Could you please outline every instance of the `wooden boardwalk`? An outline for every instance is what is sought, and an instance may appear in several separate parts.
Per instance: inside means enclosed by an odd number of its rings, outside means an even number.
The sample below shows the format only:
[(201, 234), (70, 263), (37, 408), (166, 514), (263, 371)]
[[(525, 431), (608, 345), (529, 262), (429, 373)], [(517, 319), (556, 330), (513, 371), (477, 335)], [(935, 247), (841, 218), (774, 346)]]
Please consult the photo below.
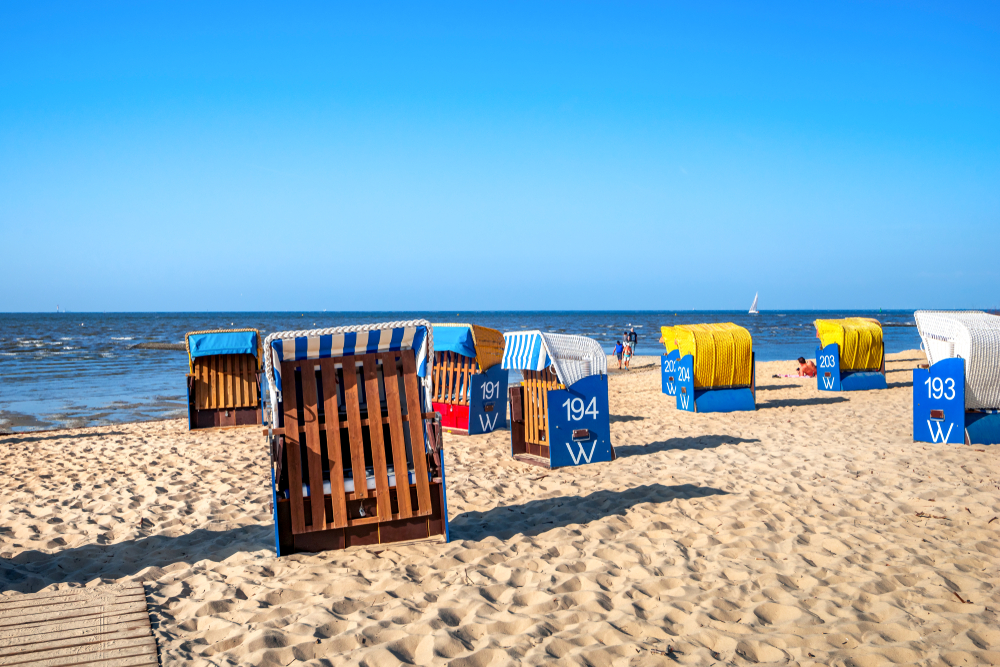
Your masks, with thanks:
[(78, 588), (28, 595), (0, 596), (0, 667), (75, 667), (84, 665), (108, 667), (153, 666), (158, 665), (157, 648), (151, 630), (143, 585), (137, 581), (93, 588)]

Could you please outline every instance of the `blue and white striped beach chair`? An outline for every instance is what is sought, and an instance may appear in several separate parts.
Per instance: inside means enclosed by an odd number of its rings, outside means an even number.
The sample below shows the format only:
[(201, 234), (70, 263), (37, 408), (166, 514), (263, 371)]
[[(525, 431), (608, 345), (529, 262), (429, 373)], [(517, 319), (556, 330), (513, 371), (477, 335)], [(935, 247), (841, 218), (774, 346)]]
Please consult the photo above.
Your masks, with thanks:
[(583, 336), (543, 333), (539, 331), (506, 332), (502, 368), (520, 370), (524, 379), (520, 384), (510, 389), (512, 455), (515, 459), (545, 467), (554, 468), (615, 460), (615, 453), (610, 438), (610, 423), (608, 401), (607, 357), (597, 341)]

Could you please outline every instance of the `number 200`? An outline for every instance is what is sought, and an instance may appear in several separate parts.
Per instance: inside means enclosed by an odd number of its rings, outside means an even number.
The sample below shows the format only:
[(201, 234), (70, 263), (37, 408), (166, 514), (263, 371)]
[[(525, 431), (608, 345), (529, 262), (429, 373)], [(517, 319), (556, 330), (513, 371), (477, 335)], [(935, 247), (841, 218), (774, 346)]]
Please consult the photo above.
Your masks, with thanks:
[(599, 416), (596, 404), (596, 397), (593, 397), (585, 410), (583, 399), (579, 398), (567, 399), (563, 404), (567, 411), (567, 421), (579, 421), (583, 419), (584, 415), (589, 415), (595, 419)]

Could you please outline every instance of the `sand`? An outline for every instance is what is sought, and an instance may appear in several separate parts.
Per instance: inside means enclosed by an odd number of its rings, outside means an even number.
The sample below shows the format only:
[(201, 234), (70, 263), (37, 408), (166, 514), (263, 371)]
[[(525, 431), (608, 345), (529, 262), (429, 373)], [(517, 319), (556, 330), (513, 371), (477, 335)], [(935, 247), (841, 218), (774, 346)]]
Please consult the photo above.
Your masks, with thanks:
[(189, 433), (181, 420), (0, 437), (0, 585), (5, 595), (125, 579), (143, 580), (163, 664), (448, 664), (460, 667), (515, 664), (630, 665), (786, 663), (871, 666), (895, 664), (950, 665), (1000, 664), (1000, 518), (1000, 447), (912, 443), (910, 370), (922, 356), (913, 352), (890, 355), (886, 392), (820, 393), (811, 381), (770, 378), (795, 368), (794, 362), (758, 363), (758, 412), (701, 415), (678, 412), (661, 392), (656, 358), (636, 358), (634, 370), (610, 375), (612, 434), (620, 458), (613, 463), (550, 471), (509, 460), (508, 431), (470, 438), (445, 438), (452, 543), (274, 558), (266, 446), (257, 429)]

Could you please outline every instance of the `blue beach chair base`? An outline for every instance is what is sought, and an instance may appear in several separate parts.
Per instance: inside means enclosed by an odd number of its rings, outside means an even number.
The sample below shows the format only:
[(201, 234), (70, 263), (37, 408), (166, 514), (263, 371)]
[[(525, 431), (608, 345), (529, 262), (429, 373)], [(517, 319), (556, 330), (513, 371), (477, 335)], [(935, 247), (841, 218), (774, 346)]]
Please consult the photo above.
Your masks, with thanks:
[(833, 344), (816, 348), (817, 388), (821, 391), (855, 391), (887, 389), (884, 354), (879, 371), (844, 371), (840, 369), (839, 344)]
[(927, 368), (917, 368), (913, 370), (913, 439), (918, 442), (989, 445), (1000, 444), (1000, 410), (967, 411), (965, 405), (965, 362), (962, 358), (943, 359)]
[(677, 376), (676, 394), (677, 410), (705, 413), (713, 412), (756, 411), (755, 393), (755, 363), (752, 356), (751, 386), (745, 387), (707, 388), (694, 388), (694, 360), (692, 355), (686, 355), (677, 362), (678, 371)]

